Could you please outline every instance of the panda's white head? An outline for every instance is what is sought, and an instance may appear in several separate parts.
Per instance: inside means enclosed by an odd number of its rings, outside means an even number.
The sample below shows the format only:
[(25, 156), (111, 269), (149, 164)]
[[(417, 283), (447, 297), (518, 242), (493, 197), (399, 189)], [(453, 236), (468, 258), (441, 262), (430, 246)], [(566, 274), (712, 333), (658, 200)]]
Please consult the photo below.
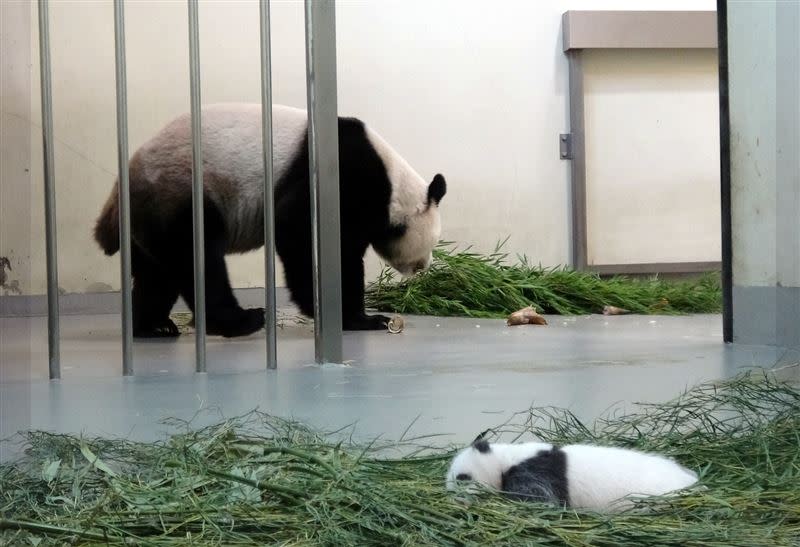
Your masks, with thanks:
[(372, 243), (376, 252), (394, 268), (404, 276), (410, 276), (428, 268), (432, 260), (432, 252), (441, 237), (441, 223), (439, 205), (446, 192), (446, 182), (442, 174), (437, 174), (429, 184), (395, 151), (375, 132), (367, 128), (367, 137), (380, 158), (386, 170), (386, 174), (391, 186), (391, 194), (388, 208), (390, 232), (382, 241)]
[(458, 453), (453, 460), (446, 476), (446, 486), (448, 490), (454, 490), (466, 487), (467, 491), (474, 490), (475, 485), (479, 484), (497, 490), (501, 490), (503, 485), (503, 476), (511, 468), (530, 458), (534, 457), (542, 451), (553, 449), (551, 444), (539, 442), (529, 442), (516, 444), (494, 443), (487, 442), (484, 438), (486, 431), (475, 439), (470, 446)]
[(474, 484), (481, 484), (497, 490), (502, 488), (502, 477), (505, 470), (503, 460), (497, 450), (493, 450), (493, 445), (479, 437), (468, 447), (459, 452), (453, 460), (446, 476), (446, 489), (453, 491), (459, 488), (471, 489)]

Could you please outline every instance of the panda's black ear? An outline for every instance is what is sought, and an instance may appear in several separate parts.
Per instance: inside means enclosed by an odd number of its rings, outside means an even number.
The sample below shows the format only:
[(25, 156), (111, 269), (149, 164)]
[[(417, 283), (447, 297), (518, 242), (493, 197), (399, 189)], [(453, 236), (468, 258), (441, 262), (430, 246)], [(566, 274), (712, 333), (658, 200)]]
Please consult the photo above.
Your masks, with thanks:
[(472, 445), (474, 449), (478, 450), (480, 453), (485, 454), (489, 453), (492, 450), (487, 440), (481, 440), (476, 442)]
[(437, 174), (433, 179), (428, 188), (428, 204), (434, 204), (438, 205), (446, 193), (446, 182), (444, 178), (441, 174)]
[(485, 430), (478, 435), (473, 441), (473, 443), (476, 443), (484, 439), (492, 430), (490, 427), (489, 429)]
[(490, 448), (489, 443), (484, 438), (493, 430), (488, 429), (481, 433), (474, 439), (472, 443), (472, 447), (484, 454), (489, 452)]

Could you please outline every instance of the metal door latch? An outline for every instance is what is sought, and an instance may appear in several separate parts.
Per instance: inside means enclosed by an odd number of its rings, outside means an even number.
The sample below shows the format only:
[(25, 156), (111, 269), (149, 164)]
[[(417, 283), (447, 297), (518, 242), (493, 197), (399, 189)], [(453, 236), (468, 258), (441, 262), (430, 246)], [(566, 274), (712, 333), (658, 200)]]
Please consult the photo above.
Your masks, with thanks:
[(569, 133), (565, 134), (560, 134), (559, 141), (560, 159), (565, 160), (569, 160), (573, 159), (572, 140), (572, 135)]

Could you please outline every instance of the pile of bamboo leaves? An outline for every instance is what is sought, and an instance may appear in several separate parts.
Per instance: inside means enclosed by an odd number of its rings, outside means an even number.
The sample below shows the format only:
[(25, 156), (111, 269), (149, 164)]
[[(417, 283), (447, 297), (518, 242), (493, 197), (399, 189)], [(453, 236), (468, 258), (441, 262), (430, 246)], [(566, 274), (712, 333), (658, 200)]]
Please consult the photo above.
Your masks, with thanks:
[(489, 256), (457, 248), (450, 243), (443, 243), (434, 250), (434, 260), (429, 271), (401, 282), (397, 281), (394, 271), (386, 267), (367, 291), (367, 306), (389, 312), (422, 315), (500, 318), (532, 304), (540, 313), (570, 315), (601, 313), (606, 305), (641, 314), (716, 313), (721, 310), (721, 286), (719, 275), (709, 274), (694, 280), (668, 281), (655, 276), (645, 279), (617, 276), (605, 279), (594, 273), (561, 268), (546, 268), (531, 265), (525, 256), (519, 256), (514, 263), (509, 263), (507, 254), (502, 252), (502, 243)]

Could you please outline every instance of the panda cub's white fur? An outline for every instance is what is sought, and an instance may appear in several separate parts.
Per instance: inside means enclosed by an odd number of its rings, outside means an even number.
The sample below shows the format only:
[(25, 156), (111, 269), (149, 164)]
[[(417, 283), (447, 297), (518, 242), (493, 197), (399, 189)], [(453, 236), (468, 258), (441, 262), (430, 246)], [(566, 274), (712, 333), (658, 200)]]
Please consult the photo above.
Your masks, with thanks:
[(663, 456), (627, 449), (580, 444), (557, 447), (547, 443), (535, 442), (512, 444), (490, 443), (479, 439), (456, 455), (447, 473), (446, 484), (448, 490), (455, 490), (463, 483), (476, 483), (521, 499), (527, 498), (596, 511), (615, 511), (632, 507), (634, 497), (665, 495), (691, 486), (697, 482), (697, 475), (674, 461)]

